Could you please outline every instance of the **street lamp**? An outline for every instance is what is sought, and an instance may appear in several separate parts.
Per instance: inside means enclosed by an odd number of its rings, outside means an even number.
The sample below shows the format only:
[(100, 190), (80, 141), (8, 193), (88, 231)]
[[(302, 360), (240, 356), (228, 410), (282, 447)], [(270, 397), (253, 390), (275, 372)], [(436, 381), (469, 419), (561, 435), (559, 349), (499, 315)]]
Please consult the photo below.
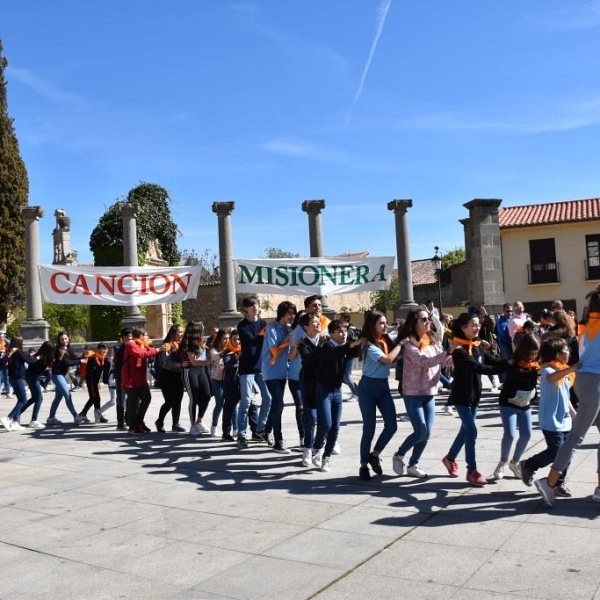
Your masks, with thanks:
[(438, 246), (434, 246), (435, 253), (432, 259), (433, 265), (436, 272), (437, 277), (438, 289), (438, 298), (439, 312), (441, 317), (442, 309), (442, 296), (441, 283), (442, 261), (442, 255), (440, 251)]

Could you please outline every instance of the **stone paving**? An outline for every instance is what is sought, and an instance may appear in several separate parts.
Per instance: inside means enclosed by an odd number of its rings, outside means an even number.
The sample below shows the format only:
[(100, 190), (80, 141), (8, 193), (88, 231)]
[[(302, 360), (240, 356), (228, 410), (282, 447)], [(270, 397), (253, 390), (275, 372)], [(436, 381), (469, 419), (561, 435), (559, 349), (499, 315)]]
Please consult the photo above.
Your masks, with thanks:
[[(553, 509), (546, 508), (536, 492), (510, 476), (478, 490), (467, 485), (461, 456), (461, 478), (450, 479), (440, 461), (459, 427), (459, 419), (441, 413), (445, 395), (439, 396), (435, 429), (420, 465), (430, 473), (426, 481), (393, 475), (390, 458), (411, 428), (408, 422), (400, 422), (398, 433), (383, 454), (384, 475), (363, 483), (358, 478), (358, 450), (361, 422), (358, 404), (345, 403), (341, 436), (342, 455), (334, 457), (329, 474), (301, 467), (291, 399), (286, 397), (284, 429), (293, 454), (277, 455), (264, 444), (254, 443), (246, 451), (207, 435), (197, 439), (185, 434), (149, 434), (140, 438), (115, 431), (114, 412), (109, 423), (0, 433), (0, 598), (232, 598), (331, 599), (428, 598), (474, 600), (514, 598), (600, 600), (600, 505), (590, 499), (596, 484), (597, 432), (591, 432), (574, 461), (568, 481), (575, 497), (559, 500)], [(498, 459), (502, 430), (494, 396), (487, 390), (479, 417), (478, 462), (481, 472), (491, 476)], [(526, 456), (543, 448), (541, 433), (535, 429)], [(153, 423), (162, 400), (156, 389), (147, 422)], [(87, 396), (83, 391), (73, 393), (76, 407), (82, 408)], [(0, 414), (6, 415), (14, 401), (1, 398)], [(45, 420), (52, 395), (47, 393), (41, 416)], [(64, 407), (57, 417), (69, 422)], [(404, 403), (397, 399), (398, 412), (401, 416)]]

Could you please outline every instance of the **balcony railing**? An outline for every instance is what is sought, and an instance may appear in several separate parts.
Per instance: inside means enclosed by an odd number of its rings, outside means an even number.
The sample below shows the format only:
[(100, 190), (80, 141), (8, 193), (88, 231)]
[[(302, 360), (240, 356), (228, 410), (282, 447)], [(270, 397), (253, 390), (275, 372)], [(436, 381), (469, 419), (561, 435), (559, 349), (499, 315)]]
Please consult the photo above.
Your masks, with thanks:
[(531, 285), (538, 284), (559, 283), (560, 279), (559, 262), (540, 262), (527, 265), (528, 275), (528, 283)]

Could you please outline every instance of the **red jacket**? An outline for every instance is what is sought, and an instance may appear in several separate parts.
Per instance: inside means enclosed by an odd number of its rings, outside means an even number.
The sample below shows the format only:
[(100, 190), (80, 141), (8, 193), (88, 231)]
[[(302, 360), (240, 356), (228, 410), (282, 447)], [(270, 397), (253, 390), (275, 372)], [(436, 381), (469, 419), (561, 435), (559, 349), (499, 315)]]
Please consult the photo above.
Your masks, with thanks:
[(125, 389), (148, 387), (147, 366), (148, 358), (158, 355), (158, 349), (148, 346), (141, 346), (132, 339), (124, 346), (123, 363), (121, 373), (121, 378), (122, 384)]

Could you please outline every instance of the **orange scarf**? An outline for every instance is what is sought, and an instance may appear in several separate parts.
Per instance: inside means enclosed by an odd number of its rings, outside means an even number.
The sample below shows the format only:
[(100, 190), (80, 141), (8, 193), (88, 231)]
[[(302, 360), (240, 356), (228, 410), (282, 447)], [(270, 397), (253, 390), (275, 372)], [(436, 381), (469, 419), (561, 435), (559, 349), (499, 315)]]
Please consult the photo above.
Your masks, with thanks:
[(376, 341), (376, 345), (383, 351), (385, 355), (389, 354), (390, 351), (387, 342), (384, 338), (380, 338), (380, 339)]
[(460, 338), (454, 337), (453, 341), (467, 349), (469, 356), (472, 356), (474, 347), (478, 347), (482, 342), (479, 340), (468, 340)]
[[(573, 386), (575, 378), (575, 373), (570, 373), (559, 378), (556, 382), (557, 387), (560, 387), (564, 378), (568, 378), (569, 382), (570, 389)], [(559, 371), (565, 370), (569, 368), (570, 365), (556, 361), (551, 361), (547, 364)]]
[(600, 330), (600, 313), (596, 312), (589, 312), (587, 326), (585, 330), (587, 333), (587, 339), (591, 342)]
[(271, 366), (275, 364), (279, 356), (285, 349), (289, 347), (290, 343), (289, 335), (281, 344), (276, 347), (270, 348), (270, 351), (273, 356), (270, 362)]
[(521, 360), (517, 362), (518, 366), (524, 369), (531, 370), (531, 369), (540, 370), (541, 366), (539, 362), (537, 361), (536, 361)]
[(96, 352), (94, 357), (95, 357), (97, 363), (101, 368), (104, 364), (104, 362), (106, 358), (106, 354), (103, 354), (99, 352), (97, 354)]
[(172, 352), (176, 352), (178, 351), (180, 346), (180, 342), (174, 340), (169, 343), (165, 344), (165, 350), (170, 353)]
[(432, 343), (430, 338), (428, 334), (426, 334), (418, 341), (415, 339), (412, 343), (419, 348), (420, 351), (422, 351), (428, 346)]
[(241, 351), (241, 345), (238, 343), (237, 345), (233, 345), (231, 341), (230, 341), (224, 349), (225, 350), (229, 351), (231, 353), (237, 353)]
[(139, 338), (133, 338), (133, 341), (139, 346), (143, 348), (145, 348), (151, 346), (151, 344), (150, 340), (146, 340)]

